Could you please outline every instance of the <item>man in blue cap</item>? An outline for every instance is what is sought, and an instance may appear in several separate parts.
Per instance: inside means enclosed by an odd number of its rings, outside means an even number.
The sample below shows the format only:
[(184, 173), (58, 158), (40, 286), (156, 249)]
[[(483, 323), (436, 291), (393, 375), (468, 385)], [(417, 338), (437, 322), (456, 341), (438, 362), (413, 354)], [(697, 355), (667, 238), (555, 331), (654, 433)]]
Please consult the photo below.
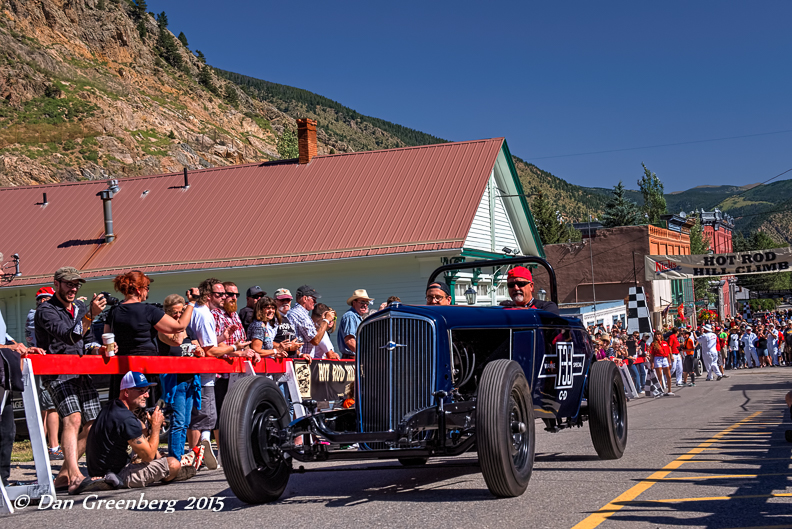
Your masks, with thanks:
[[(170, 482), (178, 477), (185, 480), (196, 472), (193, 466), (182, 466), (180, 461), (172, 457), (165, 457), (158, 451), (160, 431), (164, 418), (162, 411), (157, 406), (152, 413), (134, 414), (142, 407), (144, 412), (150, 387), (158, 384), (148, 382), (144, 373), (129, 371), (122, 378), (119, 397), (103, 408), (96, 419), (87, 439), (86, 461), (89, 475), (75, 490), (69, 490), (70, 494), (121, 487), (135, 488), (144, 487), (156, 481)], [(130, 445), (135, 456), (134, 462), (128, 463), (127, 449)], [(144, 417), (148, 426), (140, 420), (140, 416)]]

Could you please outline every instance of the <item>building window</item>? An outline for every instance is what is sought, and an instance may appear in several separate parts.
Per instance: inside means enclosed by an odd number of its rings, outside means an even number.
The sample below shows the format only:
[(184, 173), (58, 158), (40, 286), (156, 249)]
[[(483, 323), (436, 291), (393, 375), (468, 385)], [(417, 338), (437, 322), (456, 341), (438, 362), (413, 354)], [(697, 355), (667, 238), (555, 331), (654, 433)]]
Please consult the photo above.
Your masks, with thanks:
[(476, 285), (477, 295), (480, 298), (487, 298), (489, 295), (489, 286), (488, 284), (478, 283), (480, 284)]
[(508, 297), (508, 289), (506, 284), (504, 283), (500, 283), (497, 288), (497, 294), (496, 294), (498, 298), (504, 298)]
[(467, 289), (470, 285), (467, 283), (459, 283), (459, 282), (455, 284), (455, 297), (457, 302), (465, 300), (464, 294)]
[(677, 280), (671, 280), (672, 300), (671, 300), (673, 304), (678, 306), (680, 304), (684, 301), (684, 289), (683, 280)]

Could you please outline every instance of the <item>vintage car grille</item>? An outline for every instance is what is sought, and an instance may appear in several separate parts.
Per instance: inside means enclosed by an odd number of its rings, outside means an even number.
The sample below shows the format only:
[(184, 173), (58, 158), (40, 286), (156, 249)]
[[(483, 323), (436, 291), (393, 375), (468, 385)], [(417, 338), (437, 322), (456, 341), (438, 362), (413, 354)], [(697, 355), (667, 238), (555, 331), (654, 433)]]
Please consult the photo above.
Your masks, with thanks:
[[(361, 325), (358, 335), (358, 399), (356, 403), (359, 413), (361, 432), (367, 432), (393, 430), (407, 413), (431, 405), (435, 384), (435, 337), (434, 324), (429, 320), (390, 313), (383, 317)], [(369, 448), (385, 448), (377, 444), (370, 444)]]

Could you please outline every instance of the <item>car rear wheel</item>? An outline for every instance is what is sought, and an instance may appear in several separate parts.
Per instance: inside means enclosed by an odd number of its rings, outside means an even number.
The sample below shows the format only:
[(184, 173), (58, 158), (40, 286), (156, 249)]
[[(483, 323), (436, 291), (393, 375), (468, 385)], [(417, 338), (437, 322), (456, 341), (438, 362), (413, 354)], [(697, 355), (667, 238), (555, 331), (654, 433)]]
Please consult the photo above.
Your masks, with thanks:
[(607, 460), (621, 458), (626, 447), (628, 430), (626, 398), (622, 379), (615, 364), (609, 361), (599, 361), (592, 364), (589, 379), (589, 398), (588, 403), (590, 432), (594, 447), (600, 459)]
[(232, 491), (242, 501), (251, 504), (270, 502), (279, 499), (286, 487), (291, 473), (291, 459), (286, 459), (278, 446), (277, 430), (287, 426), (289, 421), (288, 406), (276, 383), (264, 376), (243, 377), (233, 385), (227, 395), (221, 412), (220, 425), (222, 442), (220, 448), (223, 470)]
[(495, 360), (485, 365), (478, 391), (476, 431), (479, 461), (485, 481), (490, 491), (497, 497), (519, 497), (526, 489), (532, 473), (535, 451), (535, 427), (530, 389), (522, 369), (516, 362), (508, 360)]
[(703, 361), (699, 358), (695, 358), (694, 363), (694, 371), (695, 375), (699, 377), (705, 372), (703, 364)]

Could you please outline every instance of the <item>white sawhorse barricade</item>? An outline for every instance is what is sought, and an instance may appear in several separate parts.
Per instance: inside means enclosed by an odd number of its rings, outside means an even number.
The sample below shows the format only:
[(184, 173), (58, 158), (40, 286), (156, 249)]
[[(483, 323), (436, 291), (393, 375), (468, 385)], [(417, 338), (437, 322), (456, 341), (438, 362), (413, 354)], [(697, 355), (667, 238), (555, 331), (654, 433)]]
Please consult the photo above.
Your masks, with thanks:
[[(4, 487), (0, 480), (0, 514), (14, 513), (14, 501), (23, 496), (32, 500), (39, 500), (46, 495), (52, 498), (56, 496), (54, 484), (39, 406), (38, 393), (31, 361), (26, 358), (23, 362), (23, 380), (24, 384), (23, 401), (36, 472), (36, 480), (34, 484)], [(229, 380), (229, 387), (241, 377), (263, 374), (272, 378), (277, 384), (285, 384), (294, 407), (295, 418), (306, 415), (296, 378), (293, 363), (289, 361), (285, 362), (285, 372), (272, 374), (258, 373), (250, 361), (244, 361), (244, 373), (231, 373)], [(11, 405), (10, 392), (3, 389), (0, 398), (0, 413), (5, 405)]]
[[(34, 380), (31, 361), (27, 359), (23, 359), (23, 380), (24, 384), (23, 399), (25, 413), (36, 470), (36, 484), (4, 487), (0, 480), (0, 491), (2, 498), (0, 505), (0, 513), (14, 513), (13, 502), (21, 496), (27, 496), (32, 499), (39, 499), (44, 495), (56, 496), (53, 479), (50, 467), (49, 453), (45, 443), (44, 429), (39, 406), (38, 394)], [(3, 390), (0, 399), (0, 412), (6, 404), (11, 406), (10, 397), (10, 391)]]

